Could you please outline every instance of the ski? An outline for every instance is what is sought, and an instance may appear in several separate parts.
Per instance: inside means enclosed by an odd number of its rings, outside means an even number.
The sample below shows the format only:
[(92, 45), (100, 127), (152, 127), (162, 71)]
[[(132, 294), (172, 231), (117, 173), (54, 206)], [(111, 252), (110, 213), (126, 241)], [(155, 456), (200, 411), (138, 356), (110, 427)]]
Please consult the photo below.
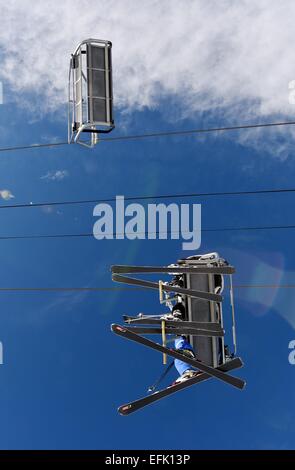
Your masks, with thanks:
[[(218, 331), (223, 331), (219, 323), (209, 322), (194, 322), (178, 320), (168, 320), (164, 319), (166, 326), (179, 328), (182, 326), (185, 328), (193, 328), (209, 330)], [(161, 325), (163, 319), (159, 318), (141, 317), (134, 317), (123, 315), (123, 321), (129, 324), (153, 325)]]
[[(198, 291), (184, 288), (176, 286), (172, 286), (167, 284), (162, 284), (162, 290), (164, 291), (177, 293), (185, 295), (191, 297), (195, 297), (204, 300), (218, 302), (222, 302), (222, 297), (221, 295), (208, 292)], [(117, 282), (122, 283), (144, 287), (159, 290), (159, 283), (157, 282), (148, 281), (124, 276), (117, 274), (112, 274), (112, 280)]]
[(169, 267), (139, 266), (113, 265), (111, 269), (112, 273), (120, 274), (135, 273), (165, 273), (173, 275), (176, 274), (226, 274), (224, 275), (231, 274), (235, 273), (235, 268), (232, 266), (215, 267), (215, 266), (210, 267), (208, 266), (184, 267), (175, 266)]
[[(201, 336), (214, 337), (220, 337), (224, 336), (224, 332), (222, 330), (218, 331), (202, 329), (192, 328), (186, 328), (182, 326), (178, 327), (165, 327), (165, 334), (172, 334), (180, 336), (181, 335)], [(131, 327), (128, 326), (128, 331), (131, 331), (137, 334), (162, 334), (162, 329), (154, 327), (137, 327), (139, 326)]]
[[(180, 360), (184, 362), (184, 356), (180, 352), (170, 349), (152, 341), (131, 331), (126, 328), (116, 324), (112, 324), (111, 328), (114, 333), (118, 335), (146, 346)], [(245, 381), (227, 374), (213, 367), (207, 365), (201, 362), (196, 359), (185, 357), (185, 362), (197, 368), (202, 371), (239, 389), (243, 389), (245, 385)]]
[[(195, 377), (188, 379), (184, 382), (178, 384), (174, 384), (167, 387), (161, 390), (157, 391), (152, 394), (123, 405), (118, 408), (118, 412), (122, 415), (128, 415), (153, 403), (161, 399), (180, 391), (193, 385), (209, 379), (212, 377), (209, 374), (203, 373)], [(220, 371), (225, 372), (239, 368), (243, 366), (243, 364), (240, 358), (234, 358), (218, 368)]]

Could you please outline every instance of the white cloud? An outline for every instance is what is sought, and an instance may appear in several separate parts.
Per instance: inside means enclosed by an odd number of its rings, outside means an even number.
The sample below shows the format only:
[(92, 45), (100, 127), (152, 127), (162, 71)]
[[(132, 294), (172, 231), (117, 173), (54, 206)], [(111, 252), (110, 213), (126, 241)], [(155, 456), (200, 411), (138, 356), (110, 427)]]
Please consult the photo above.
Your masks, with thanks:
[[(40, 102), (40, 109), (54, 109), (67, 100), (67, 71), (70, 54), (80, 40), (91, 36), (113, 41), (114, 88), (116, 105), (128, 112), (137, 109), (158, 108), (160, 97), (167, 97), (177, 104), (176, 111), (169, 116), (169, 120), (175, 120), (207, 111), (213, 111), (214, 123), (229, 121), (234, 124), (251, 120), (266, 120), (271, 117), (295, 119), (295, 105), (289, 103), (288, 83), (295, 79), (293, 48), (295, 37), (295, 4), (293, 0), (278, 1), (274, 0), (142, 0), (139, 8), (137, 0), (79, 0), (52, 0), (45, 3), (31, 0), (13, 0), (1, 4), (0, 47), (3, 53), (0, 79), (8, 81), (17, 92), (33, 91), (42, 95), (45, 100)], [(290, 128), (284, 128), (284, 135), (293, 133)], [(258, 130), (250, 136), (260, 135)]]
[(4, 189), (2, 190), (0, 190), (0, 198), (4, 199), (5, 200), (9, 200), (13, 198), (14, 198), (14, 196), (11, 192), (10, 190)]
[(68, 171), (66, 170), (58, 170), (54, 172), (49, 172), (45, 175), (41, 176), (41, 179), (49, 180), (54, 181), (61, 181), (68, 176)]

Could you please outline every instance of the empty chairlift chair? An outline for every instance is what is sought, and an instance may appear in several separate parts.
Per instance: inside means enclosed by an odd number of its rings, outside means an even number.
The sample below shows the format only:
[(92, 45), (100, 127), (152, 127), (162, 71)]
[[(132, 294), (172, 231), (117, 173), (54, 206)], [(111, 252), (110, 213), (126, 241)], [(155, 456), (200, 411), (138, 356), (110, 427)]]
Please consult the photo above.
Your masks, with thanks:
[(112, 45), (110, 41), (99, 40), (95, 39), (87, 39), (80, 43), (72, 55), (70, 62), (68, 90), (69, 96), (68, 121), (68, 143), (78, 143), (87, 147), (93, 147), (98, 141), (98, 135), (101, 133), (108, 133), (114, 128), (113, 111), (112, 68), (112, 60), (111, 53)]

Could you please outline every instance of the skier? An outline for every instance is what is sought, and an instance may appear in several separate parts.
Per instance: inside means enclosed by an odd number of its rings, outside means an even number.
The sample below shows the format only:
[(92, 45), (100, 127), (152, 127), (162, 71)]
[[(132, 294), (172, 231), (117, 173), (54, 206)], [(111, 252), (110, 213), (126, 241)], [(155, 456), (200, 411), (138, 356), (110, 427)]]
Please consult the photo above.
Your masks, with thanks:
[[(183, 382), (188, 379), (196, 376), (200, 374), (201, 372), (183, 361), (176, 359), (175, 358), (174, 363), (175, 367), (179, 374), (179, 376), (174, 383), (176, 384)], [(183, 353), (183, 355), (192, 358), (197, 358), (194, 350), (188, 340), (185, 336), (181, 336), (176, 338), (175, 343), (175, 349)], [(185, 316), (185, 308), (182, 302), (178, 301), (174, 306), (171, 313), (169, 316), (171, 320), (184, 320)], [(219, 275), (215, 275), (215, 285), (216, 283), (215, 293), (220, 293), (223, 289), (223, 278)], [(174, 276), (171, 285), (175, 285), (179, 287), (183, 287), (183, 276)], [(221, 339), (219, 344), (221, 349), (222, 344)]]
[[(174, 362), (175, 367), (179, 374), (179, 376), (174, 383), (180, 383), (188, 379), (196, 376), (201, 373), (201, 372), (190, 365), (179, 359), (175, 359)], [(185, 356), (192, 358), (196, 358), (194, 351), (192, 347), (185, 336), (180, 336), (175, 339), (175, 349), (180, 352)]]
[[(180, 383), (201, 373), (201, 372), (183, 361), (175, 358), (174, 364), (179, 376), (174, 383)], [(185, 356), (192, 358), (196, 357), (193, 349), (186, 336), (178, 336), (175, 340), (175, 350), (179, 351)], [(171, 313), (164, 317), (171, 320), (178, 321), (183, 319), (185, 315), (185, 310), (184, 305), (179, 301), (173, 308)]]

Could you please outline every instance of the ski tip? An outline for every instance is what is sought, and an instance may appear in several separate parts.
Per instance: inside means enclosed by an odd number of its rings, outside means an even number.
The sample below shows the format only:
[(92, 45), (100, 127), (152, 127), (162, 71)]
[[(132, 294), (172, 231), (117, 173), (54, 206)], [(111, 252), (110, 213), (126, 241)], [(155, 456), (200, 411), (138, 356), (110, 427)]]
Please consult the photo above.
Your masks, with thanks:
[(115, 272), (112, 272), (112, 281), (120, 283), (124, 282), (124, 276), (122, 276), (122, 275)]
[(131, 406), (130, 404), (125, 404), (127, 405), (121, 405), (118, 409), (118, 413), (123, 416), (129, 415), (128, 414), (132, 411), (130, 411), (132, 407)]
[(246, 381), (242, 380), (244, 379), (239, 379), (239, 383), (240, 382), (237, 388), (241, 389), (239, 390), (244, 390), (246, 385)]
[(240, 359), (242, 358), (238, 356), (234, 356), (233, 359), (233, 360), (238, 361), (239, 361), (239, 366), (237, 367), (242, 368), (244, 367), (244, 363), (242, 359)]
[(236, 271), (235, 267), (231, 265), (227, 265), (229, 266), (224, 266), (224, 268), (225, 268), (227, 272), (226, 274), (234, 274)]
[(120, 332), (124, 333), (122, 332), (126, 332), (126, 330), (123, 326), (122, 328), (121, 326), (114, 323), (112, 324), (111, 325), (111, 331), (115, 332), (114, 333)]
[(111, 269), (111, 272), (115, 274), (115, 273), (119, 273), (126, 272), (126, 267), (121, 265), (112, 265), (110, 271)]

